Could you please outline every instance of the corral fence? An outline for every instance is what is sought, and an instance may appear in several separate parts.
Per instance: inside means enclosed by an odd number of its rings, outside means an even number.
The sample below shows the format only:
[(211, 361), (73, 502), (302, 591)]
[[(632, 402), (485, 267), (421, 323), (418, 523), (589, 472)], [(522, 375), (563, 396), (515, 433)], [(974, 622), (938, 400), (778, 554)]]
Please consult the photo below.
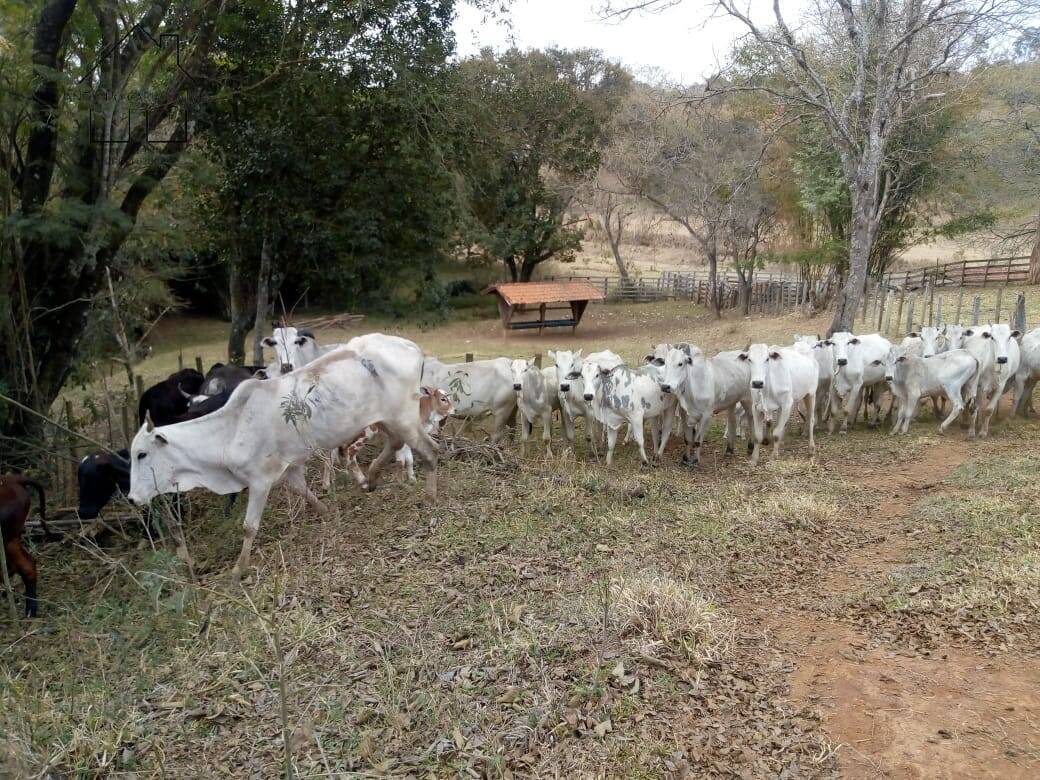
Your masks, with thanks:
[(928, 287), (983, 287), (997, 285), (1009, 286), (1016, 284), (1020, 285), (1027, 283), (1030, 260), (1029, 256), (1014, 256), (1010, 257), (975, 260), (966, 260), (941, 263), (937, 260), (935, 265), (912, 270), (888, 273), (882, 277), (881, 282), (890, 288), (916, 290)]

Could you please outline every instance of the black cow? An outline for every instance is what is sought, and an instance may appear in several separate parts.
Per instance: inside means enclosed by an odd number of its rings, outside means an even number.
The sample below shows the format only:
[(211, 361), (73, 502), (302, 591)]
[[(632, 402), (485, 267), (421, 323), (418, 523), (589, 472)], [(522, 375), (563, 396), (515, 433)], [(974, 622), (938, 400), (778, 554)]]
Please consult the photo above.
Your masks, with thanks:
[(207, 372), (198, 394), (209, 396), (216, 396), (226, 391), (230, 392), (245, 380), (253, 377), (257, 371), (263, 370), (265, 366), (241, 366), (232, 364), (228, 365), (216, 362)]
[(204, 381), (203, 375), (194, 369), (187, 368), (171, 374), (168, 378), (151, 387), (143, 393), (139, 403), (139, 425), (144, 425), (146, 413), (150, 413), (152, 422), (156, 425), (165, 425), (176, 421), (177, 417), (188, 409), (188, 400), (185, 395), (194, 395), (198, 393)]
[(80, 463), (78, 469), (79, 503), (78, 511), (79, 517), (86, 520), (95, 519), (103, 508), (111, 499), (118, 488), (124, 495), (129, 492), (130, 482), (130, 473), (129, 450), (123, 449), (116, 454), (105, 452), (93, 453), (85, 457)]

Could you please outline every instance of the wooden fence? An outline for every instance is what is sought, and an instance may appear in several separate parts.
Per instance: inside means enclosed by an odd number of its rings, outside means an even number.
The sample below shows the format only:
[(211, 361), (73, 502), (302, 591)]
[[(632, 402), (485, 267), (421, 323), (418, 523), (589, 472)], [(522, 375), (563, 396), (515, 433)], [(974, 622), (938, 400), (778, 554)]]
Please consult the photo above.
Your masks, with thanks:
[(880, 281), (890, 288), (916, 290), (927, 286), (936, 287), (984, 287), (992, 285), (1002, 285), (1023, 284), (1027, 282), (1030, 259), (1027, 255), (979, 260), (969, 260), (941, 263), (937, 260), (935, 265), (923, 268), (885, 274)]

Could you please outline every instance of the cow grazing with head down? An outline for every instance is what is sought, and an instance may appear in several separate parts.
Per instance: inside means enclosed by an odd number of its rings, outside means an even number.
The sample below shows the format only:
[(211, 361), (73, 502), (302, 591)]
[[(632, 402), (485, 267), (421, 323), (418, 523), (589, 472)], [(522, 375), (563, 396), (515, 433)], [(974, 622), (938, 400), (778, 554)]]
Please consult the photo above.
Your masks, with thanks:
[(37, 592), (37, 568), (34, 560), (24, 547), (22, 540), (31, 506), (31, 498), (27, 488), (34, 488), (39, 500), (39, 515), (42, 526), (48, 539), (56, 539), (61, 537), (51, 532), (46, 523), (44, 490), (39, 483), (23, 475), (5, 475), (0, 478), (0, 536), (3, 542), (5, 561), (9, 575), (20, 575), (25, 589), (25, 617), (35, 617), (38, 611)]
[(516, 394), (513, 388), (511, 359), (503, 358), (446, 364), (434, 358), (427, 358), (422, 371), (422, 384), (442, 388), (451, 396), (455, 409), (454, 416), (473, 419), (491, 415), (493, 423), (490, 438), (491, 444), (497, 444), (505, 434), (506, 427), (516, 408)]
[(605, 366), (590, 357), (583, 362), (582, 375), (584, 386), (584, 399), (589, 403), (598, 422), (605, 427), (607, 438), (607, 465), (611, 464), (619, 429), (626, 422), (629, 426), (629, 435), (637, 444), (643, 464), (649, 465), (645, 447), (643, 420), (650, 419), (654, 454), (657, 458), (662, 455), (671, 433), (676, 405), (675, 396), (662, 390), (658, 378), (639, 373), (623, 365)]
[(101, 510), (112, 498), (117, 490), (124, 495), (128, 493), (130, 488), (130, 471), (129, 450), (123, 449), (115, 453), (107, 452), (91, 453), (82, 459), (77, 470), (79, 499), (78, 508), (78, 515), (81, 519), (90, 520), (97, 518)]
[(186, 368), (172, 374), (162, 381), (148, 388), (142, 395), (139, 402), (139, 424), (143, 424), (146, 416), (149, 415), (155, 424), (163, 425), (172, 423), (187, 410), (189, 398), (198, 394), (205, 377), (194, 369)]
[(686, 435), (687, 448), (683, 461), (693, 466), (700, 462), (700, 452), (713, 415), (719, 412), (727, 412), (726, 453), (733, 453), (736, 430), (736, 406), (741, 406), (750, 414), (749, 367), (746, 361), (738, 360), (738, 352), (724, 352), (708, 359), (696, 346), (682, 344), (672, 348), (666, 353), (661, 388), (664, 392), (674, 394), (686, 417), (687, 430)]
[(953, 410), (940, 425), (939, 432), (944, 432), (972, 399), (967, 393), (974, 384), (979, 365), (977, 359), (966, 350), (951, 350), (923, 358), (910, 348), (902, 345), (891, 349), (885, 361), (886, 379), (898, 403), (898, 412), (891, 434), (907, 433), (920, 399), (925, 397), (949, 399)]
[(540, 420), (543, 428), (543, 439), (548, 456), (552, 454), (551, 445), (552, 412), (560, 409), (559, 384), (556, 366), (540, 368), (533, 362), (522, 359), (516, 359), (511, 362), (511, 372), (516, 401), (522, 417), (520, 434), (521, 440), (521, 454), (525, 454), (527, 441), (532, 431), (534, 423)]
[(1020, 350), (1018, 340), (1022, 334), (1006, 324), (989, 324), (973, 327), (964, 331), (964, 348), (978, 360), (979, 367), (973, 387), (969, 392), (975, 402), (972, 406), (968, 437), (975, 437), (978, 414), (981, 407), (983, 414), (983, 423), (979, 435), (983, 437), (988, 436), (990, 423), (997, 409), (1001, 397), (1011, 387), (1020, 366)]
[[(739, 354), (739, 359), (749, 364), (751, 405), (755, 442), (751, 458), (752, 465), (757, 465), (760, 446), (768, 437), (772, 437), (774, 458), (780, 456), (786, 427), (793, 409), (802, 405), (811, 456), (815, 453), (814, 435), (816, 395), (818, 384), (818, 367), (814, 357), (796, 347), (771, 347), (760, 343), (750, 345), (749, 349)], [(773, 414), (777, 416), (774, 425)]]
[(1040, 377), (1040, 328), (1036, 328), (1021, 337), (1020, 350), (1020, 365), (1015, 377), (1014, 409), (1019, 415), (1026, 417), (1032, 409), (1032, 398), (1034, 389)]
[(136, 433), (131, 449), (131, 488), (128, 498), (136, 504), (146, 504), (156, 495), (201, 487), (225, 495), (249, 488), (242, 549), (233, 570), (240, 575), (249, 564), (251, 550), (271, 488), (280, 482), (301, 495), (319, 512), (326, 508), (307, 487), (303, 465), (316, 451), (334, 449), (354, 441), (367, 427), (379, 421), (388, 435), (386, 445), (369, 469), (369, 485), (374, 488), (380, 470), (404, 443), (430, 464), (426, 482), (428, 496), (436, 498), (437, 445), (422, 428), (417, 400), (423, 355), (415, 343), (382, 334), (371, 334), (351, 340), (355, 346), (335, 349), (302, 368), (273, 379), (242, 382), (222, 409), (200, 418), (158, 429), (148, 422)]
[[(442, 422), (454, 413), (454, 407), (450, 396), (441, 389), (425, 387), (420, 389), (419, 409), (423, 428), (431, 436), (438, 431)], [(357, 457), (367, 442), (384, 431), (380, 422), (368, 427), (351, 445), (339, 448), (347, 468), (354, 477), (358, 485), (363, 489), (368, 489), (368, 479), (358, 464)], [(415, 481), (414, 466), (414, 459), (411, 449), (408, 445), (403, 445), (395, 454), (395, 461), (406, 471), (409, 481)]]

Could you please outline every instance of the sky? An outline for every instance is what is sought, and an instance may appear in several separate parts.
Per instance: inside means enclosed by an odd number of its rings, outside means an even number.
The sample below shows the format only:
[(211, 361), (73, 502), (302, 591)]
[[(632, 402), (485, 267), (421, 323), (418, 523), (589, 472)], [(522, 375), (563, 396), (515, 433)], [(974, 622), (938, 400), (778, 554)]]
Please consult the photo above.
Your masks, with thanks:
[[(596, 48), (639, 73), (642, 68), (658, 69), (670, 80), (687, 83), (699, 80), (714, 73), (716, 61), (724, 58), (743, 29), (740, 23), (729, 18), (712, 17), (714, 4), (709, 0), (686, 0), (661, 12), (635, 14), (624, 20), (605, 20), (597, 13), (604, 5), (603, 0), (513, 0), (507, 12), (511, 25), (484, 18), (484, 12), (460, 2), (454, 27), (460, 56), (471, 55), (487, 45), (499, 51), (513, 42), (521, 48)], [(772, 4), (767, 0), (744, 0), (751, 3), (754, 18), (758, 21), (768, 14)], [(794, 17), (806, 0), (787, 0), (780, 4), (785, 13)]]

